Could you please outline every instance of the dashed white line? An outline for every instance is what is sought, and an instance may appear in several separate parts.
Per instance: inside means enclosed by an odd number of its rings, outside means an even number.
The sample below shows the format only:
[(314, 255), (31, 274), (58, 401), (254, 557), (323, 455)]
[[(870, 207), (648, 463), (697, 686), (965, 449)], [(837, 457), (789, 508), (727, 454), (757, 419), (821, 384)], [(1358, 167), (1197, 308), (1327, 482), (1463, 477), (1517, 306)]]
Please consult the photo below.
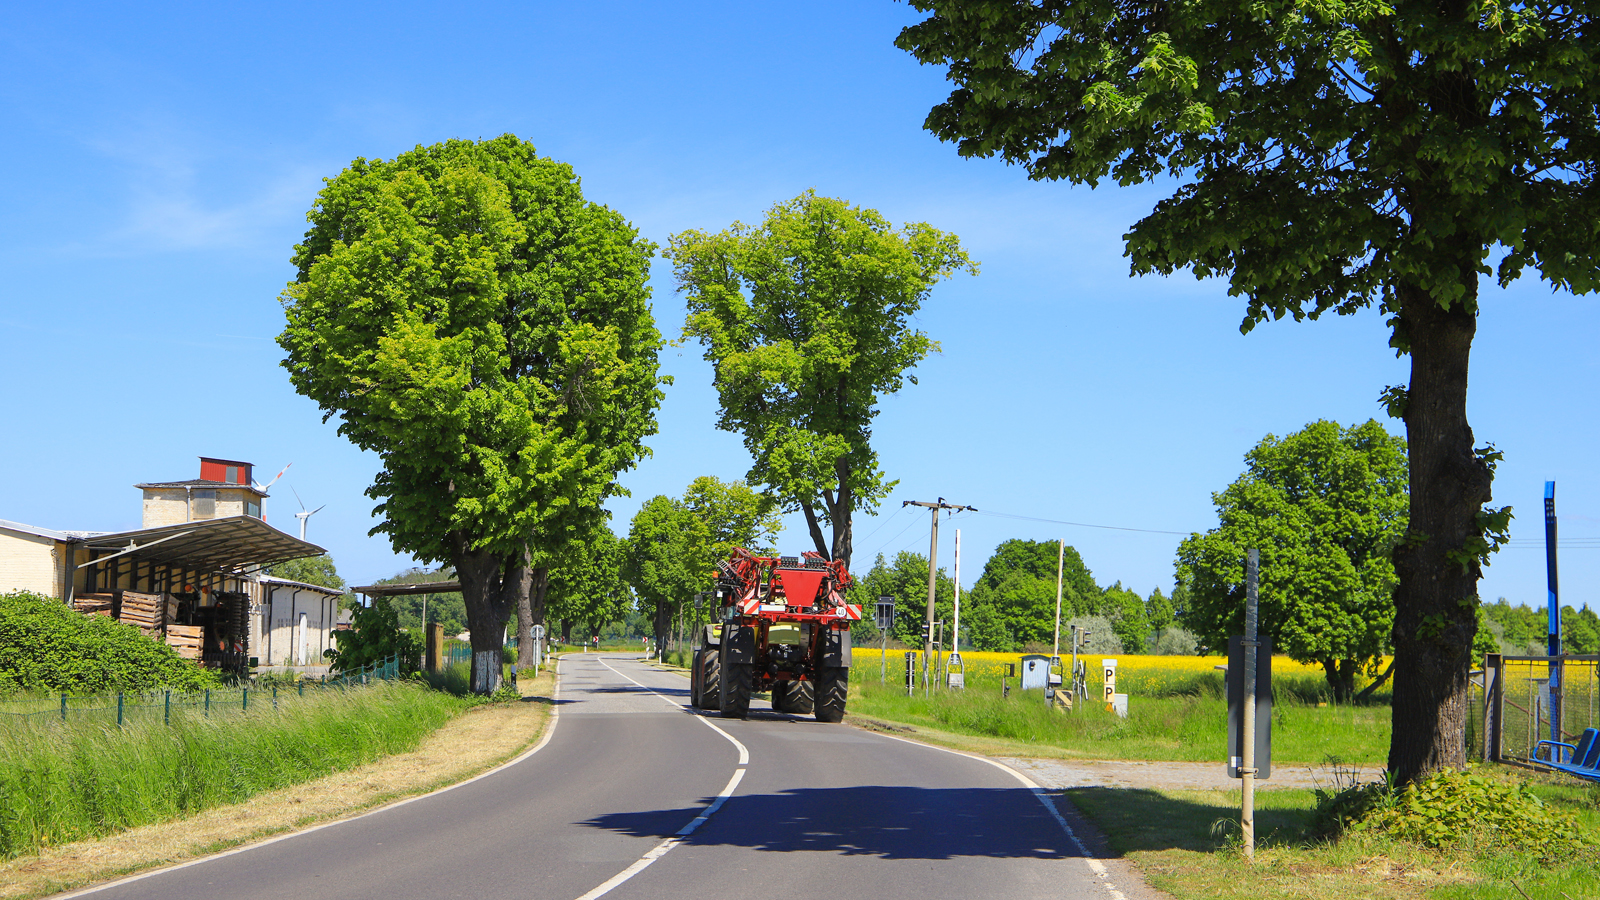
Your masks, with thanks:
[[(741, 782), (749, 762), (748, 748), (730, 734), (704, 717), (696, 716), (697, 719), (728, 740), (737, 748), (739, 756), (736, 768), (728, 783), (700, 814), (669, 838), (661, 842), (624, 870), (581, 896), (576, 900), (596, 900), (636, 876), (676, 847), (717, 812)], [(602, 659), (597, 659), (602, 666), (659, 698), (676, 709), (684, 709), (683, 705), (641, 683), (611, 666)]]

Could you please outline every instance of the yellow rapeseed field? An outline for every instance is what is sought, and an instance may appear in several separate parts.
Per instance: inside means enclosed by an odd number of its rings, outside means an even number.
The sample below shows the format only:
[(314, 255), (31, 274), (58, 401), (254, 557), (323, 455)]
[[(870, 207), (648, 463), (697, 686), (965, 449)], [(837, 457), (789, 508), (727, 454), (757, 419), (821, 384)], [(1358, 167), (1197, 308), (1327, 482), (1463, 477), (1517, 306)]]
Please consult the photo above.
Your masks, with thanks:
[[(1200, 676), (1215, 671), (1215, 667), (1227, 664), (1223, 656), (1169, 656), (1126, 654), (1111, 656), (1100, 654), (1079, 654), (1088, 671), (1088, 682), (1101, 682), (1101, 660), (1115, 658), (1117, 662), (1119, 691), (1136, 694), (1141, 693), (1141, 685), (1165, 684), (1176, 678)], [(968, 651), (960, 654), (966, 672), (970, 677), (999, 678), (1004, 672), (1006, 664), (1018, 664), (1024, 654)], [(1320, 666), (1297, 663), (1285, 656), (1273, 656), (1273, 675), (1280, 677), (1308, 676), (1322, 678), (1325, 674)], [(852, 650), (854, 665), (860, 667), (879, 667), (881, 650), (858, 647)], [(892, 650), (887, 653), (890, 670), (903, 671), (906, 650)], [(1063, 656), (1063, 665), (1070, 668), (1071, 656)], [(908, 651), (915, 653), (919, 669), (921, 651)]]

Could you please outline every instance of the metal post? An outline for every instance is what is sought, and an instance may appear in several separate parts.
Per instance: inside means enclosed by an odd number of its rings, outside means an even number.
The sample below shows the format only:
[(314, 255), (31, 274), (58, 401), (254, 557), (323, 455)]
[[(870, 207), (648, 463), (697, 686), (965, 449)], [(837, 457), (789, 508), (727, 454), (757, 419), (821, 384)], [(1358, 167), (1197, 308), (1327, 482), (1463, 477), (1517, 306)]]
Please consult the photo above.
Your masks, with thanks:
[(276, 709), (278, 705), (278, 687), (275, 683), (272, 687), (272, 703), (274, 708)]
[(1561, 627), (1559, 601), (1557, 556), (1557, 521), (1555, 513), (1555, 481), (1546, 481), (1544, 495), (1548, 601), (1548, 654), (1552, 659), (1549, 665), (1550, 725), (1550, 741), (1563, 741), (1561, 725), (1563, 706), (1563, 665), (1559, 658), (1562, 653)]
[[(930, 543), (929, 570), (924, 654), (922, 663), (924, 690), (930, 689), (929, 666), (932, 654), (933, 630), (935, 611), (938, 529), (940, 507), (935, 505), (931, 510), (932, 517)], [(942, 496), (939, 500), (939, 505), (943, 505)]]
[(299, 696), (303, 697), (304, 691), (304, 683), (303, 678), (297, 682), (298, 692)]
[(244, 688), (242, 691), (242, 700), (241, 711), (247, 711), (248, 707), (248, 688)]
[(120, 728), (123, 724), (124, 718), (124, 695), (121, 691), (117, 693), (117, 724)]
[(1064, 538), (1058, 541), (1058, 566), (1056, 599), (1053, 646), (1053, 658), (1059, 658), (1059, 641), (1063, 567), (1064, 557)]
[(165, 691), (164, 704), (164, 724), (170, 724), (171, 690), (169, 689)]
[(67, 695), (63, 693), (60, 699), (60, 711), (61, 719), (64, 724), (67, 720)]
[(960, 529), (956, 529), (954, 536), (953, 562), (954, 595), (953, 608), (953, 627), (951, 645), (952, 651), (959, 654), (961, 581), (960, 568), (960, 542), (961, 534)]
[(204, 693), (204, 713), (208, 718), (211, 702), (211, 692), (208, 688)]
[(1253, 860), (1255, 845), (1254, 801), (1255, 755), (1255, 727), (1258, 607), (1258, 582), (1259, 550), (1250, 548), (1247, 553), (1246, 580), (1246, 614), (1244, 647), (1243, 698), (1243, 734), (1241, 740), (1242, 811), (1241, 822), (1244, 855), (1247, 860)]

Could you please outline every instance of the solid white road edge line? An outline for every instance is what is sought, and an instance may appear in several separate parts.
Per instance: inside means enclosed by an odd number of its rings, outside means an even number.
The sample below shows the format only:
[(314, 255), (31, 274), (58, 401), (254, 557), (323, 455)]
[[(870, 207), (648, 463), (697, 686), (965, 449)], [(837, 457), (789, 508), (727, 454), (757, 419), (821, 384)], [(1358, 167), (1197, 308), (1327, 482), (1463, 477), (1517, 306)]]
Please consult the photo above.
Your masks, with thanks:
[[(676, 847), (721, 808), (742, 780), (747, 769), (749, 754), (747, 748), (730, 734), (702, 717), (695, 717), (728, 740), (738, 749), (739, 757), (736, 769), (726, 786), (700, 814), (671, 837), (663, 841), (621, 872), (581, 896), (576, 900), (597, 900), (643, 871)], [(606, 663), (604, 659), (596, 659), (607, 669), (664, 701), (676, 709), (687, 709), (681, 704), (641, 683)]]
[[(69, 900), (158, 875), (201, 864), (257, 849), (277, 842), (348, 823), (418, 801), (427, 799), (486, 778), (523, 761), (540, 751), (550, 742), (558, 722), (560, 703), (552, 703), (550, 720), (543, 736), (536, 745), (514, 758), (466, 780), (423, 794), (395, 801), (348, 818), (340, 819), (289, 832), (184, 862), (143, 872), (101, 884), (66, 893), (50, 895), (53, 900)], [(556, 681), (552, 699), (559, 701), (560, 687), (559, 657), (554, 665)]]
[(1051, 815), (1079, 851), (1090, 871), (1102, 881), (1113, 900), (1126, 900), (1126, 896), (1109, 881), (1109, 874), (1103, 863), (1092, 856), (1086, 846), (1066, 821), (1043, 788), (1026, 775), (994, 759), (979, 755), (874, 731), (868, 731), (882, 737), (921, 747), (968, 758), (986, 763), (1010, 774), (1025, 786)]

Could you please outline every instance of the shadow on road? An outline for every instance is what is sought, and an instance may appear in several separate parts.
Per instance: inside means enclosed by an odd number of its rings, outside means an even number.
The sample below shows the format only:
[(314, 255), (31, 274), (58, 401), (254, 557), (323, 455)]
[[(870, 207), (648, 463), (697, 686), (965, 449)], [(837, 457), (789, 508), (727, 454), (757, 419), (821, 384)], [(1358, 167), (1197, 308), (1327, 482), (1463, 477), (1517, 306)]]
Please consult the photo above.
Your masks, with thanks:
[[(816, 851), (897, 859), (942, 860), (963, 857), (1051, 859), (1081, 855), (1030, 791), (1023, 789), (944, 789), (890, 786), (865, 786), (841, 788), (798, 788), (770, 794), (738, 795), (729, 799), (715, 816), (685, 841), (690, 845), (722, 845), (777, 852)], [(586, 821), (584, 825), (639, 837), (669, 837), (701, 811), (678, 809), (665, 816), (662, 810), (608, 814)]]

